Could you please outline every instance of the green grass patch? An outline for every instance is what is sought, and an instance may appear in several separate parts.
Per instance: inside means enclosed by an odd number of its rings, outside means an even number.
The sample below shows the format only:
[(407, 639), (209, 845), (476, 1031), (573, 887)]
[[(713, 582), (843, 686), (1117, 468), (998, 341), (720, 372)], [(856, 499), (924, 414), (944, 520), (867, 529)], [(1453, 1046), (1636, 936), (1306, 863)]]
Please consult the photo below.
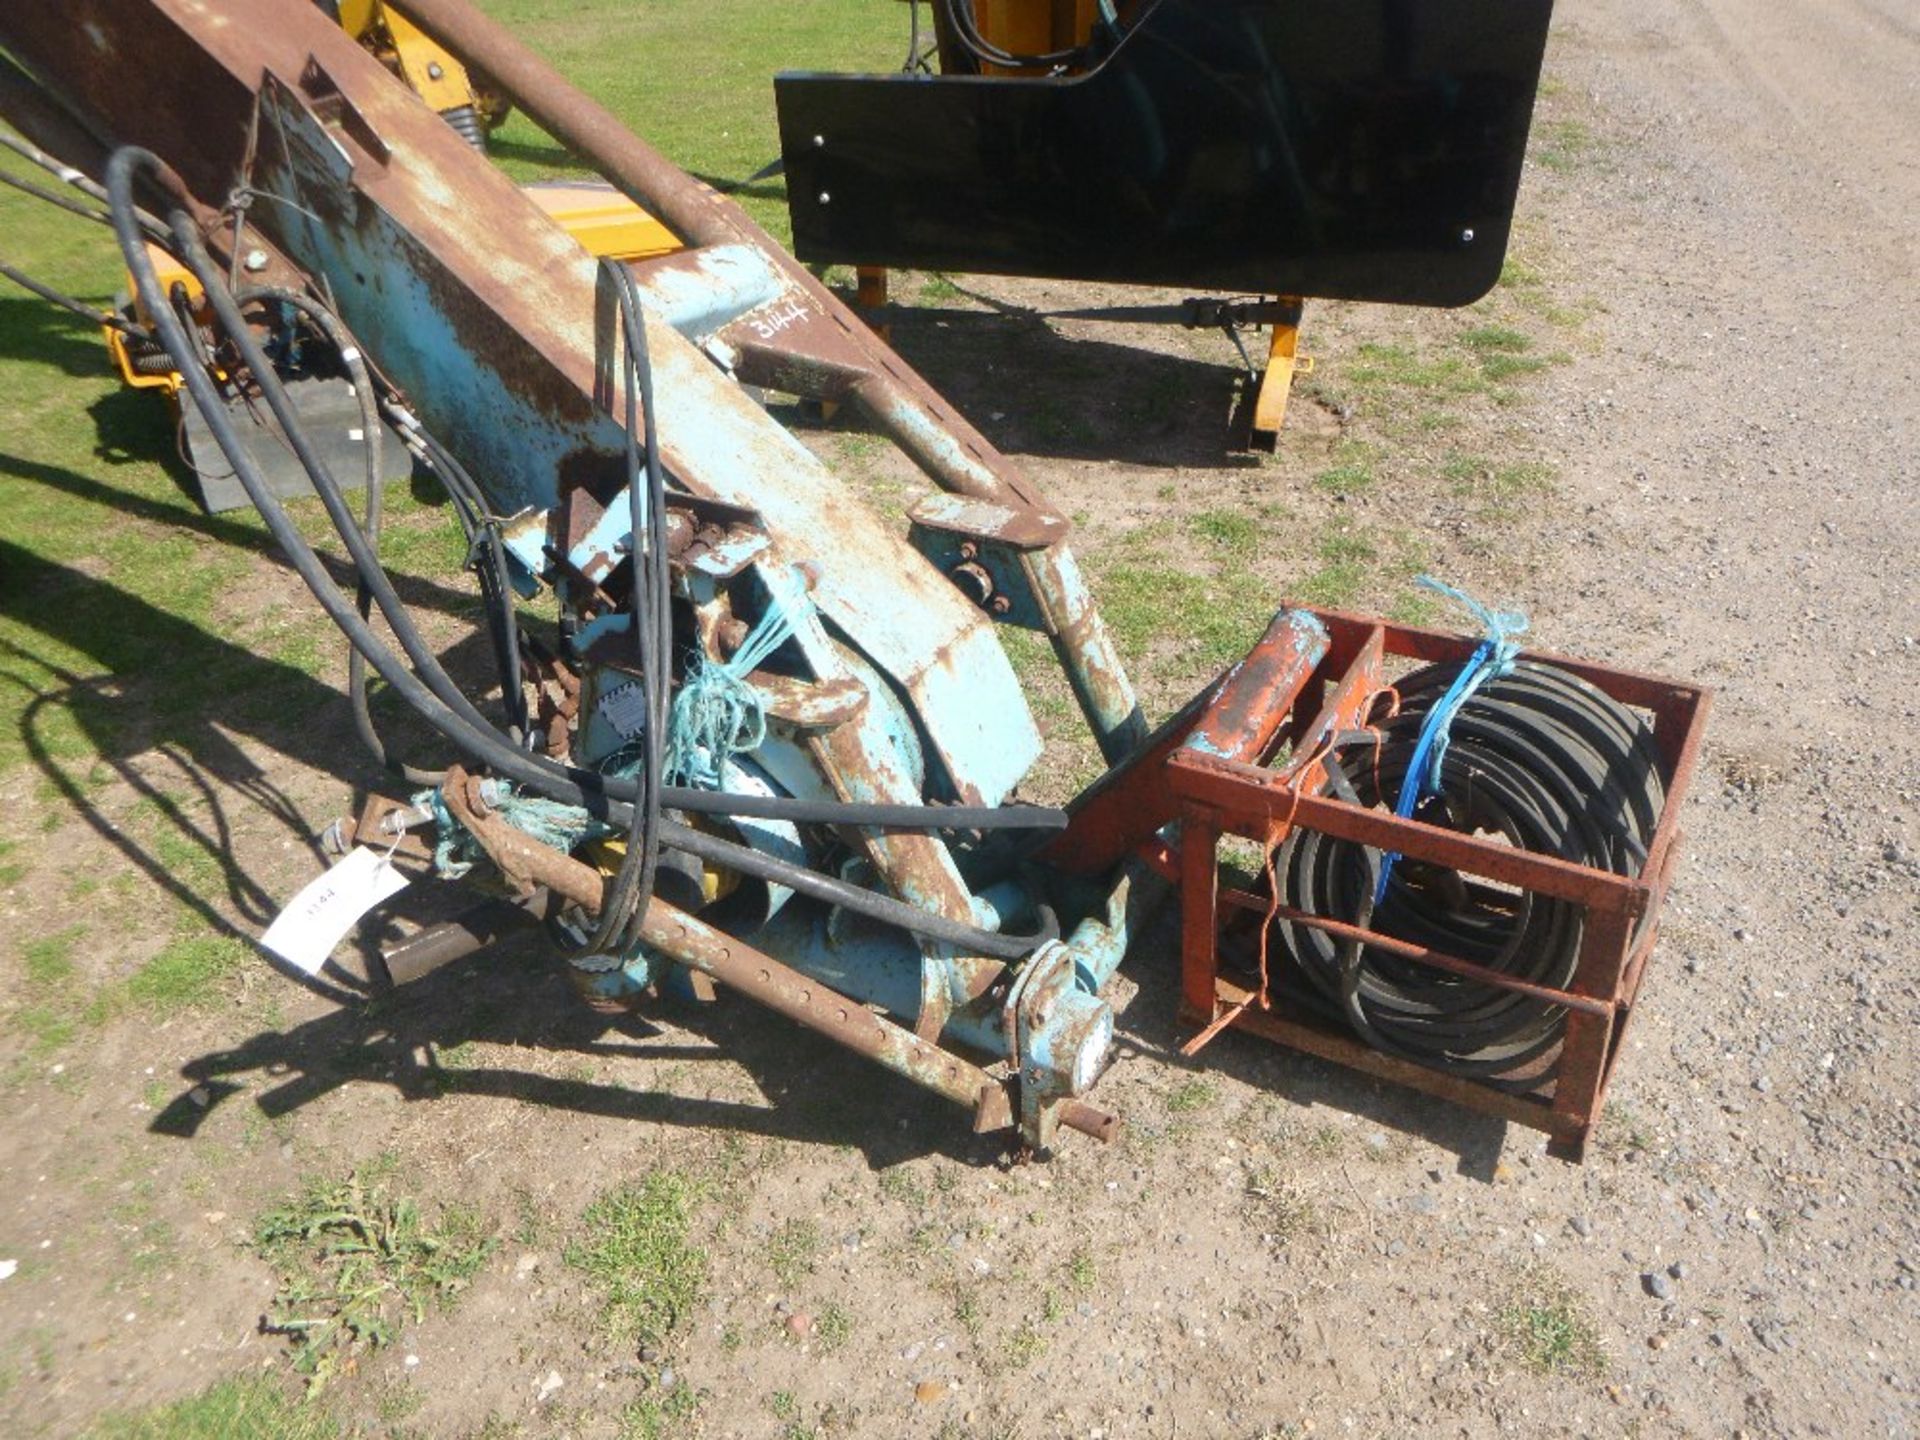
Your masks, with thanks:
[(697, 1187), (673, 1171), (656, 1170), (640, 1180), (611, 1188), (593, 1201), (582, 1215), (582, 1235), (565, 1251), (565, 1257), (602, 1296), (602, 1326), (613, 1339), (623, 1342), (659, 1343), (688, 1319), (705, 1288), (707, 1254), (690, 1242), (692, 1214), (699, 1197)]
[(1190, 1115), (1211, 1107), (1218, 1098), (1217, 1088), (1210, 1082), (1197, 1078), (1190, 1078), (1175, 1086), (1167, 1095), (1166, 1106), (1169, 1113), (1177, 1115)]
[(1355, 387), (1376, 396), (1395, 391), (1411, 391), (1443, 396), (1465, 396), (1484, 393), (1489, 387), (1476, 366), (1457, 354), (1428, 355), (1409, 345), (1366, 343), (1359, 346), (1348, 366), (1348, 378)]
[(1092, 1293), (1098, 1277), (1097, 1263), (1091, 1250), (1084, 1245), (1077, 1248), (1068, 1259), (1064, 1268), (1065, 1282), (1071, 1292), (1084, 1295)]
[(1261, 526), (1253, 516), (1238, 510), (1215, 509), (1201, 512), (1188, 518), (1187, 523), (1196, 537), (1208, 543), (1222, 558), (1235, 562), (1244, 562), (1252, 559), (1257, 549)]
[(71, 981), (75, 975), (74, 948), (84, 933), (84, 926), (74, 926), (59, 932), (30, 941), (22, 947), (21, 956), (26, 986), (33, 991), (47, 990)]
[(1300, 599), (1312, 605), (1335, 609), (1351, 608), (1373, 578), (1377, 549), (1365, 534), (1347, 529), (1336, 529), (1323, 536), (1317, 546), (1318, 566), (1293, 589)]
[(295, 1367), (317, 1392), (357, 1354), (392, 1343), (407, 1322), (423, 1320), (429, 1306), (450, 1306), (484, 1264), (494, 1245), (476, 1213), (462, 1207), (446, 1207), (436, 1224), (429, 1224), (415, 1200), (395, 1193), (376, 1167), (371, 1174), (354, 1173), (343, 1181), (314, 1180), (295, 1198), (262, 1214), (255, 1227), (254, 1247), (275, 1272), (279, 1286), (268, 1315), (268, 1327), (292, 1339)]
[(1164, 523), (1137, 529), (1109, 548), (1097, 566), (1093, 588), (1105, 621), (1128, 666), (1137, 668), (1158, 649), (1172, 650), (1196, 672), (1211, 673), (1243, 656), (1270, 621), (1275, 597), (1243, 562), (1226, 564), (1224, 572), (1199, 573), (1170, 564), (1167, 555), (1189, 549), (1179, 531)]
[(1510, 251), (1503, 261), (1498, 281), (1499, 286), (1510, 289), (1525, 290), (1539, 289), (1545, 286), (1545, 275), (1537, 265), (1515, 254)]
[(691, 1387), (681, 1384), (660, 1396), (647, 1396), (630, 1404), (620, 1413), (620, 1440), (672, 1440), (691, 1433), (698, 1416), (700, 1397)]
[(852, 1317), (844, 1307), (834, 1302), (830, 1302), (821, 1307), (816, 1318), (813, 1334), (816, 1347), (824, 1353), (831, 1353), (842, 1348), (851, 1337), (853, 1329)]
[(35, 1064), (62, 1050), (76, 1037), (85, 1013), (79, 990), (74, 950), (85, 934), (85, 926), (75, 926), (28, 942), (20, 948), (21, 970), (20, 1002), (10, 1015), (11, 1027), (23, 1038), (23, 1058)]
[(920, 303), (930, 305), (942, 305), (961, 298), (963, 292), (948, 275), (938, 272), (926, 272), (921, 277), (917, 297)]
[(1523, 353), (1531, 348), (1532, 340), (1524, 333), (1510, 327), (1499, 325), (1487, 325), (1468, 330), (1460, 336), (1460, 343), (1470, 350), (1482, 356), (1498, 353)]
[(191, 1397), (136, 1411), (118, 1412), (101, 1417), (82, 1433), (81, 1440), (342, 1440), (346, 1433), (339, 1421), (317, 1406), (300, 1403), (269, 1378), (251, 1375), (224, 1380)]
[(1454, 495), (1476, 503), (1483, 518), (1495, 518), (1514, 513), (1529, 498), (1551, 492), (1556, 473), (1552, 465), (1542, 462), (1495, 462), (1474, 453), (1452, 452), (1446, 458), (1440, 472)]
[(6, 887), (17, 883), (29, 873), (29, 865), (24, 860), (12, 858), (19, 847), (19, 842), (0, 838), (0, 887)]
[(124, 986), (129, 1000), (150, 1013), (162, 1016), (208, 1007), (221, 997), (227, 981), (252, 957), (247, 944), (232, 936), (198, 935), (174, 940), (131, 975)]
[(1526, 1369), (1541, 1375), (1564, 1374), (1588, 1377), (1600, 1375), (1606, 1367), (1598, 1329), (1579, 1297), (1564, 1280), (1543, 1268), (1534, 1268), (1520, 1278), (1508, 1303), (1497, 1313), (1498, 1330)]
[(1543, 167), (1558, 173), (1566, 173), (1577, 169), (1596, 158), (1600, 143), (1591, 129), (1582, 121), (1570, 118), (1544, 122), (1535, 127), (1535, 159)]
[(1364, 493), (1372, 488), (1376, 479), (1373, 467), (1374, 447), (1362, 442), (1344, 441), (1337, 447), (1334, 457), (1336, 464), (1314, 476), (1312, 483), (1316, 488), (1337, 496), (1344, 496)]
[(769, 1265), (782, 1285), (791, 1287), (814, 1269), (821, 1247), (821, 1238), (817, 1225), (810, 1220), (794, 1218), (785, 1221), (775, 1230), (768, 1243), (767, 1254)]

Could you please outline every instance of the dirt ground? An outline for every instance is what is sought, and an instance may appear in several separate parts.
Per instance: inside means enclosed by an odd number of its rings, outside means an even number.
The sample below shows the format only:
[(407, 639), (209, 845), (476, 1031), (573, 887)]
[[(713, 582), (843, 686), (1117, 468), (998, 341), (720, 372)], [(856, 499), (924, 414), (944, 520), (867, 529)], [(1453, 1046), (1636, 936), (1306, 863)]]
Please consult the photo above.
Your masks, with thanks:
[[(898, 342), (1080, 520), (1090, 571), (1124, 584), (1129, 536), (1225, 507), (1264, 517), (1256, 576), (1274, 600), (1328, 558), (1314, 536), (1359, 525), (1384, 563), (1429, 567), (1529, 612), (1542, 645), (1718, 687), (1705, 764), (1686, 816), (1689, 845), (1601, 1138), (1582, 1167), (1547, 1159), (1539, 1139), (1233, 1035), (1180, 1061), (1169, 926), (1146, 937), (1124, 969), (1121, 1055), (1095, 1097), (1128, 1127), (1112, 1147), (1072, 1138), (1051, 1163), (1010, 1166), (953, 1111), (739, 1001), (612, 1022), (585, 1013), (532, 946), (511, 943), (370, 1007), (338, 1007), (249, 968), (214, 1009), (108, 1022), (56, 1061), (11, 1067), (0, 1146), (0, 1398), (9, 1434), (79, 1434), (102, 1413), (191, 1394), (240, 1371), (287, 1375), (286, 1342), (259, 1332), (274, 1282), (247, 1242), (255, 1215), (313, 1175), (339, 1176), (382, 1155), (423, 1206), (472, 1205), (499, 1242), (458, 1307), (411, 1325), (315, 1403), (369, 1435), (1040, 1436), (1910, 1436), (1920, 1433), (1919, 947), (1920, 641), (1920, 28), (1904, 0), (1785, 6), (1766, 0), (1588, 0), (1559, 7), (1514, 252), (1529, 267), (1490, 312), (1556, 355), (1507, 397), (1463, 396), (1431, 435), (1409, 420), (1433, 398), (1356, 381), (1358, 347), (1455, 345), (1470, 317), (1311, 306), (1303, 345), (1323, 357), (1272, 460), (1227, 457), (1216, 411), (1229, 378), (1219, 338), (999, 315), (966, 293), (1033, 310), (1089, 302), (1070, 288), (965, 280), (942, 316), (903, 321)], [(309, 841), (365, 778), (339, 704), (314, 685), (273, 728), (201, 720), (157, 734), (100, 785), (62, 785), (59, 756), (5, 781), (9, 827), (140, 896), (170, 886), (166, 858), (115, 825), (148, 784), (205, 783), (197, 827), (217, 878), (207, 920), (251, 934), (318, 865)], [(589, 1201), (615, 1183), (670, 1172), (693, 1185), (705, 1285), (672, 1337), (643, 1351), (608, 1340), (591, 1286), (563, 1258)], [(1466, 449), (1500, 474), (1552, 476), (1513, 504), (1475, 507), (1436, 476)], [(104, 901), (18, 885), (3, 896), (10, 928), (25, 939)], [(1196, 661), (1150, 643), (1141, 688), (1162, 709), (1191, 687)], [(1379, 473), (1369, 486), (1314, 483), (1360, 443)], [(247, 603), (295, 594), (285, 575), (261, 564)], [(1405, 577), (1363, 582), (1359, 601), (1395, 604)], [(108, 967), (154, 945), (135, 922)], [(865, 452), (833, 431), (813, 438), (843, 460)]]

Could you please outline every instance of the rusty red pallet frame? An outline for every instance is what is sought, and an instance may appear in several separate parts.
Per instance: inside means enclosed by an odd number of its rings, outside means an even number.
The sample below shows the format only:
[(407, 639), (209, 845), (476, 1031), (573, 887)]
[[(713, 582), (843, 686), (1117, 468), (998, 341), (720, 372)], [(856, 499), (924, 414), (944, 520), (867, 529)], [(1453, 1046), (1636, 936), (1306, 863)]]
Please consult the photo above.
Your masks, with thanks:
[[(1332, 734), (1359, 727), (1392, 662), (1465, 662), (1477, 638), (1317, 610), (1332, 639), (1327, 654), (1300, 692), (1289, 723), (1262, 727), (1291, 749), (1292, 764), (1275, 767), (1183, 749), (1166, 755), (1165, 782), (1177, 801), (1181, 829), (1177, 847), (1153, 846), (1142, 853), (1179, 883), (1182, 903), (1182, 1019), (1201, 1028), (1194, 1047), (1222, 1028), (1244, 1029), (1321, 1058), (1546, 1132), (1551, 1154), (1578, 1161), (1598, 1119), (1658, 930), (1658, 916), (1683, 844), (1679, 818), (1697, 763), (1712, 692), (1702, 687), (1535, 650), (1522, 655), (1569, 671), (1625, 705), (1650, 714), (1665, 795), (1647, 858), (1637, 874), (1624, 876), (1540, 855), (1320, 795), (1317, 748)], [(1384, 948), (1409, 960), (1566, 1008), (1562, 1045), (1524, 1093), (1437, 1070), (1379, 1051), (1305, 1010), (1279, 981), (1265, 993), (1220, 974), (1218, 945), (1224, 909), (1279, 917)], [(1583, 910), (1582, 940), (1572, 979), (1564, 990), (1541, 986), (1329, 917), (1312, 915), (1220, 883), (1216, 849), (1224, 834), (1268, 842), (1277, 828), (1300, 827), (1575, 904)]]

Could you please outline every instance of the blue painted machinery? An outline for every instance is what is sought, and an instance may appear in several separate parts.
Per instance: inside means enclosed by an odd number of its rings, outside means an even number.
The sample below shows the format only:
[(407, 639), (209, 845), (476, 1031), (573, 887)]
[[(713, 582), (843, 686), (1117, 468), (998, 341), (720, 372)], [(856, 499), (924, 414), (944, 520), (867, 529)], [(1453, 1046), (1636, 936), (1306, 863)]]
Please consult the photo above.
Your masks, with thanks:
[[(255, 0), (232, 15), (201, 0), (75, 0), (0, 15), (0, 41), (20, 68), (0, 83), (0, 106), (25, 134), (98, 177), (154, 330), (276, 537), (356, 649), (352, 693), (364, 732), (398, 779), (345, 833), (494, 887), (545, 920), (581, 991), (597, 1005), (630, 1005), (661, 985), (719, 981), (974, 1110), (976, 1125), (1046, 1147), (1062, 1124), (1105, 1137), (1114, 1122), (1084, 1100), (1109, 1058), (1115, 1019), (1101, 992), (1172, 879), (1153, 838), (1177, 813), (1166, 770), (1176, 752), (1264, 764), (1330, 646), (1314, 616), (1283, 611), (1254, 651), (1152, 736), (1069, 547), (1066, 520), (850, 311), (727, 201), (664, 160), (463, 0), (412, 0), (406, 10), (424, 30), (680, 237), (681, 250), (632, 263), (599, 263), (308, 0)], [(276, 379), (268, 342), (288, 325), (332, 351), (357, 394), (445, 485), (471, 536), (499, 669), (498, 695), (469, 696), (421, 637), (379, 563), (377, 508), (355, 513)], [(996, 628), (1006, 624), (1047, 636), (1111, 769), (1064, 814), (1015, 801), (1042, 742)], [(875, 512), (762, 406), (766, 390), (851, 407), (910, 456), (933, 484), (902, 523)], [(222, 427), (210, 369), (250, 380), (288, 435), (360, 577), (357, 596), (337, 586)], [(416, 770), (375, 733), (364, 699), (371, 669), (461, 756), (453, 766)], [(163, 292), (146, 244), (176, 255), (200, 290)], [(414, 969), (457, 952), (467, 929), (412, 944)], [(516, 607), (546, 594), (552, 623), (535, 633)]]

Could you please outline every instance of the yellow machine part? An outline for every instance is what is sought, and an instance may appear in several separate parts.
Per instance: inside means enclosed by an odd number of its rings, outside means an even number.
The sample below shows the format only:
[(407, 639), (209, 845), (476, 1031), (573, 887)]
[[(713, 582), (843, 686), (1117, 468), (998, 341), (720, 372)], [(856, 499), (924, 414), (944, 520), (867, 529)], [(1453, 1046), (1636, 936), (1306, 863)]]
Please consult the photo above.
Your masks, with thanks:
[[(108, 327), (101, 327), (110, 354), (125, 383), (132, 388), (162, 389), (170, 397), (177, 395), (183, 382), (179, 372), (143, 373), (136, 368), (128, 351), (125, 332)], [(185, 285), (197, 312), (203, 301), (202, 289), (187, 268), (161, 248), (149, 243), (146, 250), (162, 289), (170, 294), (176, 282)], [(144, 325), (151, 326), (151, 317), (135, 300), (135, 319)], [(127, 282), (129, 294), (135, 290), (130, 275)]]
[[(626, 841), (615, 838), (607, 838), (592, 842), (584, 847), (584, 857), (603, 874), (610, 877), (616, 874), (626, 852)], [(705, 903), (711, 903), (732, 893), (741, 884), (738, 872), (702, 866), (701, 887)]]
[(682, 248), (680, 240), (662, 223), (622, 193), (601, 182), (559, 181), (532, 183), (521, 189), (594, 257), (626, 261), (639, 260), (671, 253)]
[[(1037, 55), (1081, 46), (1090, 38), (1097, 14), (1096, 0), (972, 0), (976, 27), (984, 40), (1015, 55)], [(1033, 72), (983, 64), (983, 72), (993, 74), (1021, 74)]]
[(463, 64), (396, 9), (382, 0), (340, 0), (338, 12), (342, 29), (394, 66), (404, 81), (433, 109), (440, 112), (465, 106), (484, 108)]

